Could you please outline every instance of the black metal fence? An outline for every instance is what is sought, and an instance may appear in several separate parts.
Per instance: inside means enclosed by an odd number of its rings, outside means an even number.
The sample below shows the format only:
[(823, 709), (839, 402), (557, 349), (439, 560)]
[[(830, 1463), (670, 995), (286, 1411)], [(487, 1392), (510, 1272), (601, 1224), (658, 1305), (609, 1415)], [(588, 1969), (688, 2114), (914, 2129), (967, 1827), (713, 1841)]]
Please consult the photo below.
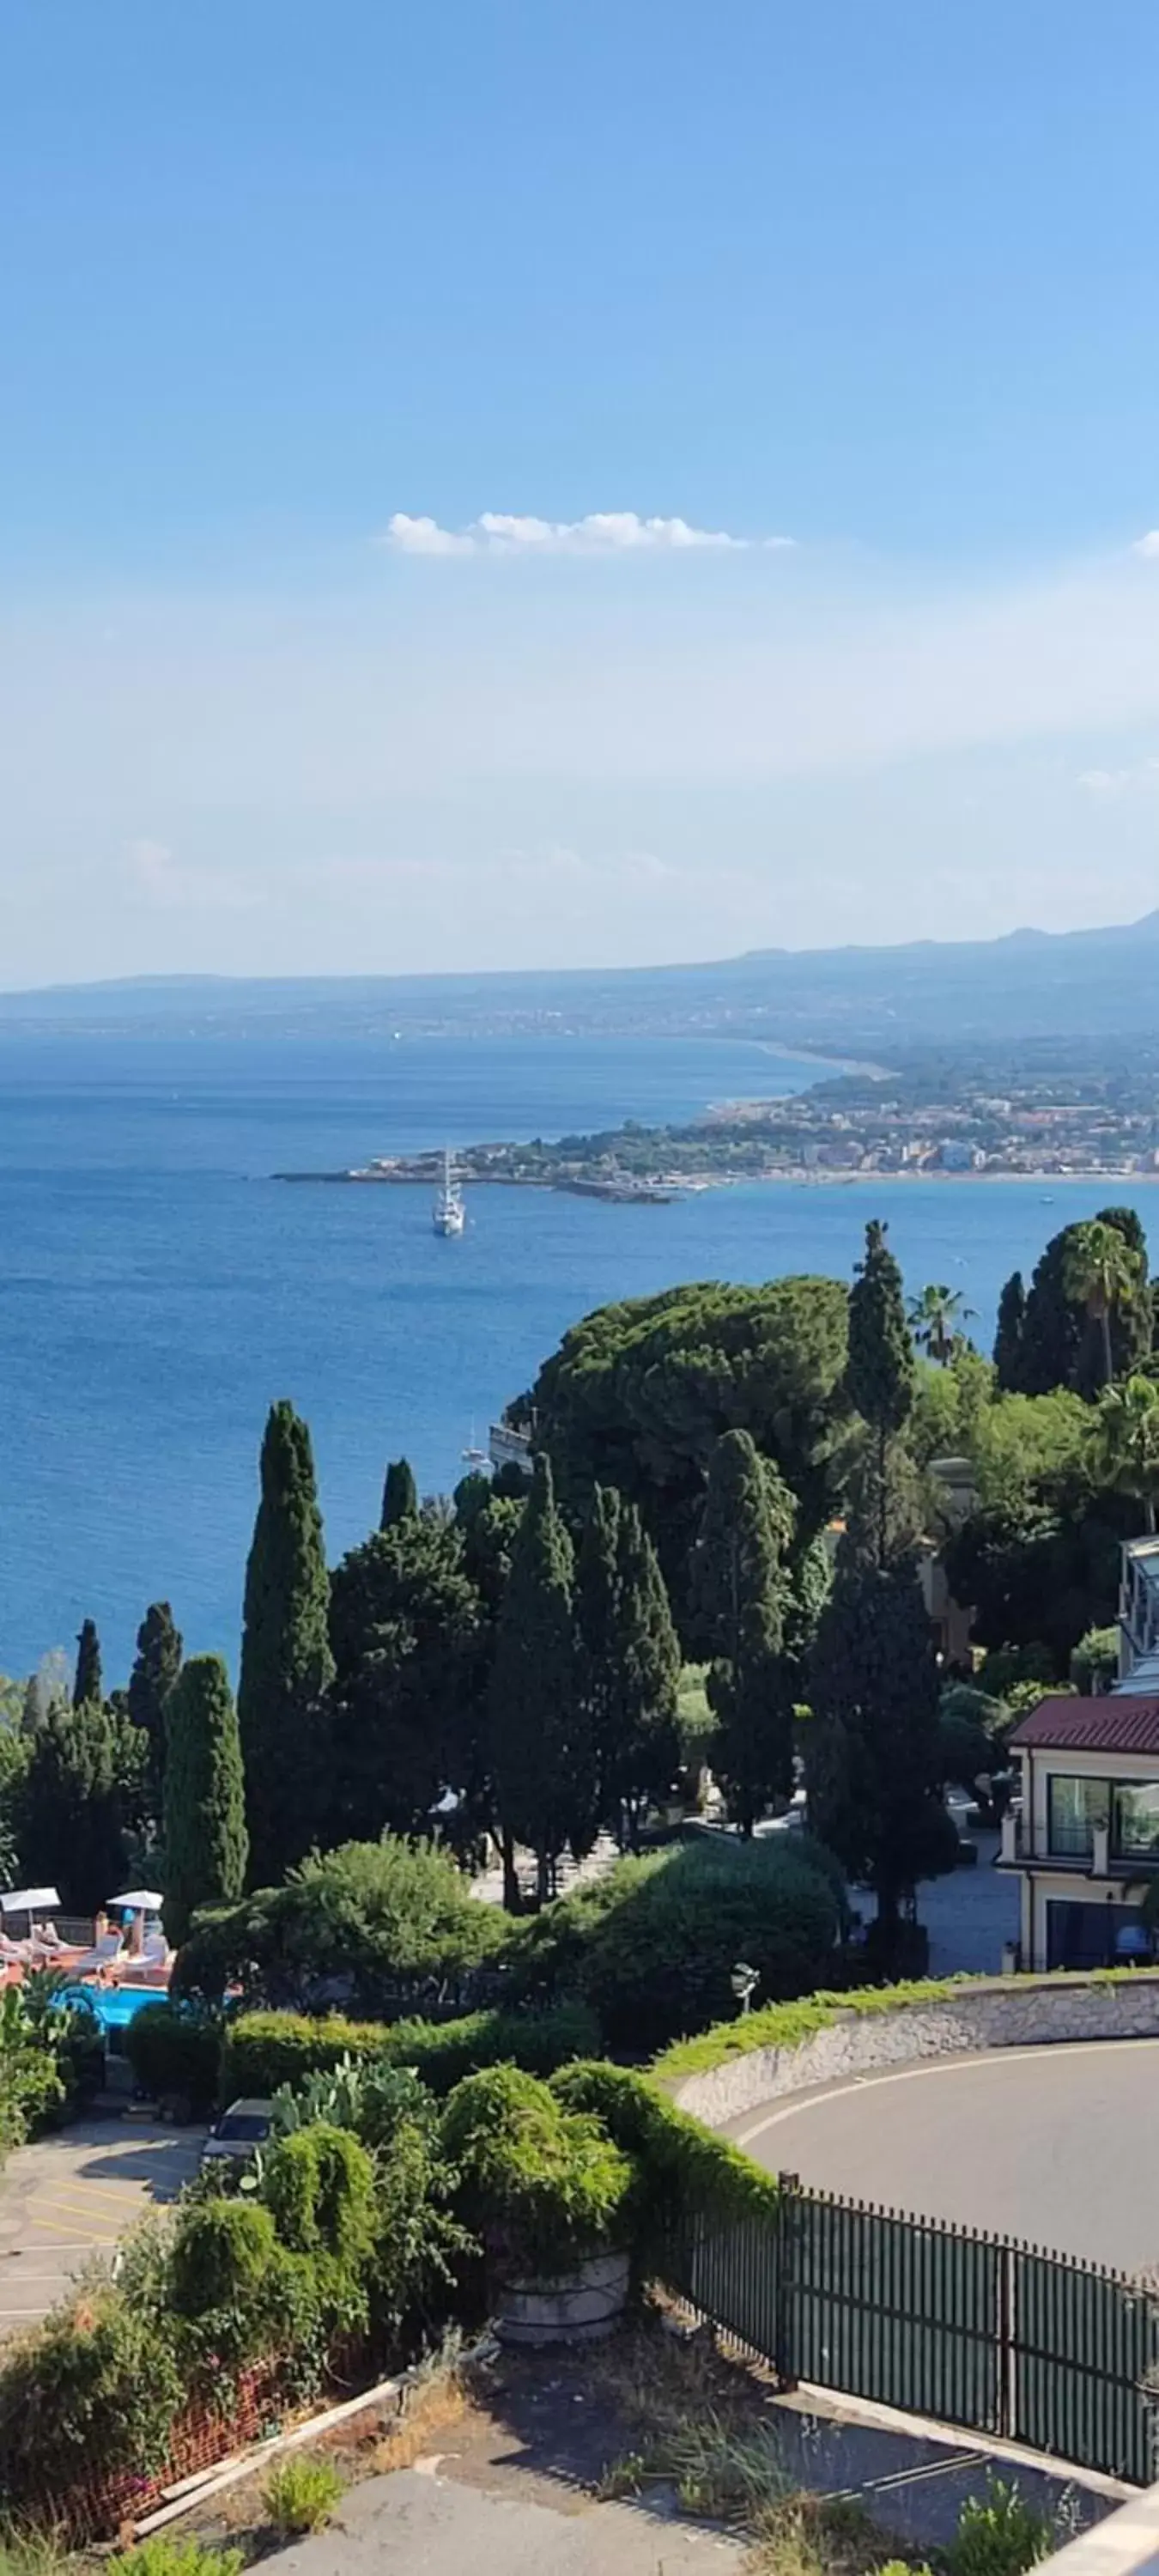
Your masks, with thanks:
[(1144, 2384), (1159, 2367), (1159, 2312), (1151, 2298), (1125, 2277), (1019, 2243), (813, 2191), (782, 2175), (778, 2201), (771, 2211), (725, 2220), (702, 2218), (670, 2248), (668, 2285), (701, 2314), (772, 2366), (787, 2385), (803, 2381), (1020, 2444), (1143, 2486), (1159, 2474), (1153, 2410)]

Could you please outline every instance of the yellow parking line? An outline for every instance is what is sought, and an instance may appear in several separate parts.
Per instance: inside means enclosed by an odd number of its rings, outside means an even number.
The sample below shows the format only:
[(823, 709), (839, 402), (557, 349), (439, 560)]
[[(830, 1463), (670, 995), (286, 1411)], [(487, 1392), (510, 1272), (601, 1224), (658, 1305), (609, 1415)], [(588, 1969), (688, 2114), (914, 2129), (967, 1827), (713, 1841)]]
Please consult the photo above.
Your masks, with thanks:
[(118, 2242), (122, 2231), (115, 2223), (90, 2223), (83, 2212), (79, 2213), (70, 2208), (57, 2208), (51, 2204), (41, 2204), (41, 2214), (29, 2214), (28, 2224), (44, 2232), (59, 2231), (77, 2223), (78, 2216), (86, 2219), (85, 2236), (91, 2241)]

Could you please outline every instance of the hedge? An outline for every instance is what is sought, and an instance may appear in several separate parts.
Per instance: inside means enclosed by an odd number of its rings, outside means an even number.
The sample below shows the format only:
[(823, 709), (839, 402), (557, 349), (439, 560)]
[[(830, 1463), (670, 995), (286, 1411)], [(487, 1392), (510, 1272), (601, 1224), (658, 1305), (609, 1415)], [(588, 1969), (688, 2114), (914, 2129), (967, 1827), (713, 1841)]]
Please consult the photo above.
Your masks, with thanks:
[(196, 2109), (212, 2104), (218, 2089), (222, 2040), (220, 2022), (160, 2000), (144, 2006), (126, 2026), (124, 2046), (135, 2080), (142, 2091), (154, 2097), (181, 2096)]
[(414, 2020), (391, 2024), (359, 2022), (339, 2016), (316, 2018), (284, 2012), (255, 2012), (242, 2015), (225, 2027), (218, 2095), (223, 2105), (243, 2096), (267, 2098), (282, 2085), (297, 2087), (312, 2073), (329, 2071), (347, 2055), (412, 2067), (433, 2092), (444, 2097), (465, 2075), (507, 2060), (542, 2076), (599, 2046), (595, 2017), (582, 2005), (565, 2005), (539, 2013), (524, 2014), (485, 2010), (444, 2023)]
[(662, 2270), (673, 2238), (698, 2213), (717, 2217), (770, 2215), (780, 2196), (778, 2182), (735, 2147), (674, 2106), (653, 2078), (597, 2059), (562, 2066), (551, 2079), (551, 2089), (567, 2109), (596, 2114), (615, 2143), (635, 2163), (642, 2184), (635, 2214), (635, 2255), (638, 2268)]

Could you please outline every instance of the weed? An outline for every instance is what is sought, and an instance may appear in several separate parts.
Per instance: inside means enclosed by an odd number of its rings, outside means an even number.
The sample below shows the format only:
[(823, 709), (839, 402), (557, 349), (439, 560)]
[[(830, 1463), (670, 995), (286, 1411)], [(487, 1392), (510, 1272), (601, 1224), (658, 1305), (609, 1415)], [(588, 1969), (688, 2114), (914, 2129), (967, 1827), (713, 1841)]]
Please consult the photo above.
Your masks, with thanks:
[[(107, 2576), (239, 2576), (244, 2563), (243, 2552), (239, 2549), (224, 2550), (206, 2545), (194, 2536), (179, 2537), (165, 2533), (159, 2533), (108, 2560)], [(38, 2571), (28, 2571), (28, 2576), (38, 2576)]]
[(597, 2500), (607, 2502), (638, 2495), (648, 2476), (648, 2464), (642, 2452), (630, 2451), (609, 2463), (598, 2482), (595, 2491)]
[(330, 2520), (342, 2494), (342, 2479), (329, 2461), (288, 2458), (272, 2471), (262, 2490), (262, 2504), (269, 2523), (282, 2537), (322, 2530)]
[(66, 2576), (70, 2565), (69, 2551), (65, 2539), (50, 2531), (37, 2527), (14, 2525), (0, 2529), (0, 2576)]
[(955, 2537), (946, 2554), (952, 2576), (1018, 2576), (1050, 2555), (1056, 2542), (1050, 2519), (1026, 2502), (1016, 2484), (991, 2475), (984, 2495), (968, 2498), (962, 2508)]

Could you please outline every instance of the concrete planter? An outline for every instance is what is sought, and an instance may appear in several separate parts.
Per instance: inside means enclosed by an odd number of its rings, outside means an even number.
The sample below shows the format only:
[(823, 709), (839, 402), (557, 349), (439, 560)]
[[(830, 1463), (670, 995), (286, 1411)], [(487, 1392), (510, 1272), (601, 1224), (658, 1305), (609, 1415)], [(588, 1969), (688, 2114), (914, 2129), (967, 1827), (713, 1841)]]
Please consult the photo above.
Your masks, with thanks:
[(629, 2289), (629, 2257), (625, 2251), (594, 2256), (570, 2273), (553, 2280), (513, 2282), (501, 2286), (495, 2326), (500, 2342), (508, 2346), (538, 2346), (595, 2341), (611, 2333), (623, 2313)]

